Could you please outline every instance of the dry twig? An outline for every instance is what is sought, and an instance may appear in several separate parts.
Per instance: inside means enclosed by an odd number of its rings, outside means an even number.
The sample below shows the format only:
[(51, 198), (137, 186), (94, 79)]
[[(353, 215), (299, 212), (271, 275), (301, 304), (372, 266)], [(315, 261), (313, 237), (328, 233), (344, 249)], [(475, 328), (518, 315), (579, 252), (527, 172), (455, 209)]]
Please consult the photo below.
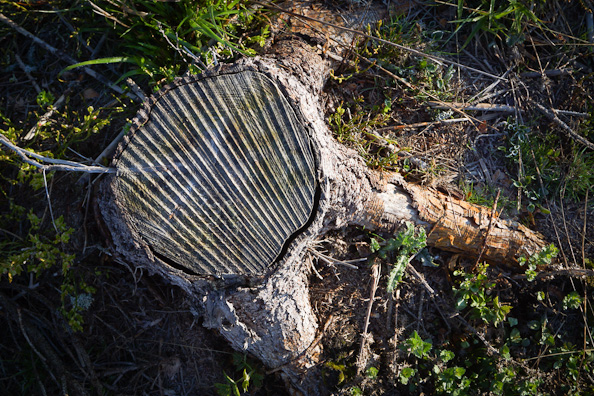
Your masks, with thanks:
[(26, 141), (33, 139), (36, 134), (38, 129), (46, 124), (51, 118), (58, 109), (64, 104), (66, 96), (69, 93), (70, 87), (64, 94), (60, 96), (47, 112), (40, 117), (37, 122), (22, 139)]
[(535, 101), (530, 102), (542, 113), (561, 128), (565, 132), (567, 136), (576, 140), (590, 149), (594, 150), (594, 144), (582, 136), (577, 133), (573, 131), (573, 129), (560, 119), (558, 117), (554, 109), (548, 109), (543, 106)]
[(518, 110), (515, 107), (511, 106), (495, 104), (483, 103), (474, 104), (456, 103), (455, 102), (449, 103), (441, 103), (430, 101), (426, 103), (431, 107), (437, 109), (449, 109), (454, 108), (462, 110), (471, 111), (482, 111), (497, 112), (514, 113)]
[(24, 63), (20, 57), (16, 52), (15, 54), (15, 58), (20, 67), (26, 75), (31, 82), (35, 89), (38, 94), (42, 91), (40, 87), (32, 76), (29, 71), (30, 70)]
[(357, 373), (360, 374), (365, 367), (367, 359), (366, 360), (365, 352), (368, 337), (367, 334), (371, 313), (376, 291), (379, 284), (380, 274), (380, 268), (381, 268), (379, 263), (374, 263), (371, 269), (372, 274), (371, 278), (372, 281), (370, 293), (370, 297), (367, 309), (364, 325), (363, 332), (361, 336), (361, 343), (356, 365), (357, 367)]
[(429, 127), (437, 125), (441, 125), (452, 124), (462, 122), (468, 122), (473, 121), (469, 118), (465, 117), (463, 118), (459, 118), (442, 120), (434, 121), (421, 122), (417, 123), (402, 125), (398, 125), (386, 127), (378, 128), (377, 131), (383, 131), (398, 130), (410, 128), (416, 128)]
[[(90, 166), (71, 161), (61, 160), (45, 157), (40, 155), (23, 149), (15, 145), (7, 138), (4, 135), (0, 134), (0, 143), (1, 143), (16, 153), (23, 161), (40, 169), (45, 172), (54, 171), (71, 171), (91, 173), (116, 173), (116, 169), (100, 166)], [(43, 164), (30, 158), (45, 162), (53, 165)]]
[(308, 251), (315, 255), (315, 256), (329, 264), (337, 264), (345, 266), (348, 268), (354, 269), (358, 269), (358, 267), (352, 264), (349, 263), (352, 262), (356, 262), (367, 261), (367, 258), (357, 259), (353, 260), (343, 261), (335, 259), (332, 258), (311, 248), (308, 248)]
[[(579, 278), (594, 277), (594, 270), (578, 268), (570, 268), (566, 269), (551, 271), (545, 271), (538, 273), (535, 279), (539, 281), (544, 281), (552, 279), (559, 277)], [(517, 280), (522, 280), (527, 279), (527, 274), (518, 274), (511, 277), (512, 279)]]

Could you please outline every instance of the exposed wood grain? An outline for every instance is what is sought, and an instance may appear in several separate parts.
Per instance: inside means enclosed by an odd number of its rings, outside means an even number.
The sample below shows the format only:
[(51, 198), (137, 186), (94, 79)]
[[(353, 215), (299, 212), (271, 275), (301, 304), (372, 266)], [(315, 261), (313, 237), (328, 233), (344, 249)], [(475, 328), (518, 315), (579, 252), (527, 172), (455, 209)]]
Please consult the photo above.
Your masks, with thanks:
[(203, 78), (197, 77), (183, 79), (154, 98), (136, 121), (136, 125), (120, 146), (112, 166), (118, 171), (109, 180), (109, 188), (132, 232), (158, 256), (175, 263), (189, 272), (204, 275), (235, 274), (262, 275), (276, 259), (291, 236), (306, 224), (312, 213), (316, 188), (315, 161), (305, 129), (284, 97), (270, 79), (260, 73), (246, 71)]

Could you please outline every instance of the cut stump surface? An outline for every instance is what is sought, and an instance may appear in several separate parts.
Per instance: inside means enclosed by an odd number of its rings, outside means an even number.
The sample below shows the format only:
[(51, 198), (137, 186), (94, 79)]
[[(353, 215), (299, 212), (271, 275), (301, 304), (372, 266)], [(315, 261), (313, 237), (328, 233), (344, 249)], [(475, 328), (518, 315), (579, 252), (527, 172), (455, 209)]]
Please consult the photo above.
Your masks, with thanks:
[[(127, 169), (133, 169), (138, 177), (131, 183), (129, 170), (108, 176), (101, 188), (100, 206), (116, 250), (128, 261), (162, 275), (185, 290), (204, 311), (206, 325), (219, 331), (236, 349), (250, 352), (271, 368), (280, 370), (294, 388), (306, 394), (316, 394), (321, 381), (316, 365), (321, 350), (315, 343), (318, 325), (309, 300), (307, 278), (310, 269), (304, 257), (307, 245), (329, 230), (356, 224), (371, 230), (396, 232), (406, 220), (426, 229), (429, 245), (471, 256), (482, 254), (484, 260), (512, 263), (521, 255), (529, 255), (544, 247), (544, 238), (516, 222), (492, 216), (492, 209), (473, 205), (406, 182), (400, 175), (375, 172), (367, 168), (357, 153), (338, 144), (327, 128), (319, 96), (331, 64), (300, 39), (278, 42), (271, 55), (241, 60), (192, 80), (182, 79), (154, 97), (139, 114), (129, 138), (121, 144), (114, 163), (116, 167), (129, 157)], [(246, 75), (264, 83), (237, 88), (220, 86), (222, 81), (248, 81)], [(256, 100), (238, 105), (233, 97), (248, 89)], [(132, 150), (143, 145), (150, 148), (142, 152)], [(169, 107), (159, 108), (160, 103), (170, 103)], [(201, 174), (199, 184), (192, 176)], [(217, 92), (228, 92), (222, 99)], [(185, 198), (191, 190), (193, 199)]]

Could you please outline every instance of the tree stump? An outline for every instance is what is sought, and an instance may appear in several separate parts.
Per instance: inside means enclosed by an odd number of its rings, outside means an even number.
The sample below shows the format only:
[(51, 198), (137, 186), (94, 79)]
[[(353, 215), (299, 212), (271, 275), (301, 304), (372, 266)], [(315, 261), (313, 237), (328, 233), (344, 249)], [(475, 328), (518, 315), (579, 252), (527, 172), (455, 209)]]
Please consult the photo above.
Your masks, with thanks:
[[(258, 358), (269, 368), (282, 373), (294, 390), (311, 395), (318, 393), (321, 378), (316, 367), (322, 348), (316, 344), (318, 324), (310, 303), (308, 288), (309, 265), (304, 257), (308, 245), (329, 230), (355, 225), (378, 231), (396, 232), (406, 220), (426, 229), (429, 245), (475, 257), (482, 253), (483, 260), (513, 263), (519, 256), (533, 254), (545, 245), (543, 238), (516, 222), (492, 217), (491, 209), (470, 204), (407, 182), (398, 174), (377, 172), (367, 168), (357, 153), (340, 145), (333, 139), (325, 121), (319, 97), (331, 64), (302, 40), (289, 39), (277, 42), (270, 55), (242, 59), (235, 63), (190, 79), (181, 79), (151, 99), (137, 117), (132, 131), (120, 145), (113, 164), (119, 170), (102, 181), (99, 207), (112, 237), (114, 249), (127, 261), (161, 275), (187, 292), (204, 314), (204, 324), (222, 334), (235, 349), (248, 352)], [(159, 185), (147, 185), (144, 193), (140, 187), (122, 189), (121, 179), (130, 169), (123, 169), (118, 161), (136, 144), (147, 136), (154, 140), (168, 124), (153, 110), (157, 104), (177, 94), (179, 86), (190, 84), (218, 84), (218, 76), (251, 73), (269, 80), (293, 111), (298, 127), (306, 136), (315, 160), (315, 168), (311, 174), (317, 192), (305, 216), (283, 243), (279, 255), (255, 265), (238, 261), (217, 272), (205, 264), (193, 266), (194, 252), (184, 243), (203, 231), (197, 217), (179, 229), (164, 231), (172, 217), (191, 213), (191, 205), (212, 205), (213, 200), (192, 201), (180, 199), (176, 208), (171, 201), (160, 205), (148, 204), (151, 191), (160, 189)], [(144, 169), (134, 169), (135, 174), (150, 173), (163, 173), (162, 178), (174, 177), (172, 170), (184, 165), (171, 160), (178, 154), (172, 154)], [(211, 165), (222, 171), (229, 163), (213, 157)], [(238, 203), (230, 203), (229, 210), (243, 216)], [(242, 240), (242, 244), (265, 244), (257, 239)], [(179, 134), (198, 133), (189, 128), (181, 128)], [(140, 210), (132, 206), (131, 202), (145, 202)], [(179, 259), (171, 252), (177, 245), (180, 253)], [(242, 134), (242, 126), (237, 124), (234, 133)], [(188, 180), (180, 180), (180, 184), (190, 188)], [(224, 245), (216, 251), (225, 255)], [(262, 191), (251, 191), (255, 197)], [(141, 222), (136, 216), (142, 212)]]

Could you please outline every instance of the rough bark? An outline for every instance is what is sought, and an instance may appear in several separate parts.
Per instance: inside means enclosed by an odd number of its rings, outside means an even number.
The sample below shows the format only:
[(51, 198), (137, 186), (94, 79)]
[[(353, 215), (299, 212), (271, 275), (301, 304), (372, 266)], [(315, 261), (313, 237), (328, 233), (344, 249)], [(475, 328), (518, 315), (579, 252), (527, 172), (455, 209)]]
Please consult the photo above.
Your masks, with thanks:
[(318, 175), (321, 193), (316, 216), (310, 227), (294, 240), (287, 253), (266, 277), (251, 280), (251, 285), (232, 288), (184, 273), (154, 257), (142, 241), (136, 240), (128, 228), (118, 217), (119, 210), (110, 193), (108, 181), (104, 185), (100, 205), (113, 238), (114, 246), (127, 260), (160, 274), (187, 291), (203, 309), (206, 326), (217, 330), (237, 349), (251, 353), (270, 368), (280, 370), (296, 391), (311, 395), (317, 394), (321, 380), (316, 364), (322, 350), (315, 342), (319, 326), (310, 304), (307, 281), (309, 268), (304, 256), (307, 245), (328, 230), (353, 225), (360, 225), (372, 230), (396, 232), (403, 221), (410, 221), (427, 229), (429, 245), (475, 257), (483, 250), (483, 259), (501, 262), (513, 262), (520, 254), (532, 254), (545, 244), (542, 237), (513, 221), (491, 218), (491, 209), (476, 206), (406, 182), (398, 174), (384, 174), (368, 169), (357, 153), (338, 144), (332, 137), (325, 122), (319, 98), (330, 64), (302, 41), (288, 40), (279, 42), (274, 49), (274, 55), (241, 60), (231, 66), (223, 66), (218, 73), (231, 73), (243, 70), (253, 70), (266, 74), (280, 86), (296, 110), (308, 124), (319, 162)]

